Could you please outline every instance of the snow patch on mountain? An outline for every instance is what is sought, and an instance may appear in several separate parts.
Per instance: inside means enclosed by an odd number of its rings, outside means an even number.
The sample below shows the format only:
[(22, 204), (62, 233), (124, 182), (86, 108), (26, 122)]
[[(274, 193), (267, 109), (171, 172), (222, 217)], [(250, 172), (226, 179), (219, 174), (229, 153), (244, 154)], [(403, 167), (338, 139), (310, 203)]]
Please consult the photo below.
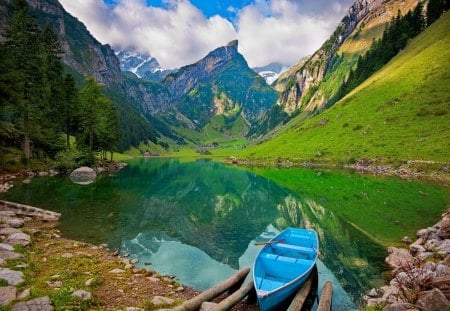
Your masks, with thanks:
[(266, 80), (266, 82), (270, 85), (275, 81), (276, 81), (281, 73), (282, 73), (289, 68), (278, 63), (272, 63), (265, 66), (252, 68), (253, 71), (257, 73)]

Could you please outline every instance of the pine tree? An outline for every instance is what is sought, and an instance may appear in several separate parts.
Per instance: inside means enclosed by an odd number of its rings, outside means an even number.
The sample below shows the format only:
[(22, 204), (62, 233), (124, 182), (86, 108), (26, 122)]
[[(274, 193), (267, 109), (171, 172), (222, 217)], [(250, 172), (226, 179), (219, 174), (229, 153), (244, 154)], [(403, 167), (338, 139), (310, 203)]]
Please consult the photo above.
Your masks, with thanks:
[(14, 98), (11, 102), (20, 115), (22, 121), (23, 133), (23, 147), (25, 160), (29, 159), (32, 153), (31, 148), (31, 127), (37, 110), (38, 110), (40, 77), (39, 72), (39, 53), (37, 36), (38, 30), (36, 23), (29, 14), (27, 0), (16, 0), (14, 3), (14, 10), (12, 22), (6, 33), (6, 38), (5, 47), (9, 53), (10, 57), (10, 66), (6, 68), (9, 82), (14, 86), (14, 90), (10, 91)]
[(65, 79), (64, 77), (63, 96), (61, 114), (61, 119), (63, 131), (66, 133), (66, 143), (67, 149), (70, 149), (70, 133), (76, 135), (77, 124), (75, 124), (79, 115), (79, 102), (78, 91), (75, 86), (75, 80), (71, 74), (66, 74)]

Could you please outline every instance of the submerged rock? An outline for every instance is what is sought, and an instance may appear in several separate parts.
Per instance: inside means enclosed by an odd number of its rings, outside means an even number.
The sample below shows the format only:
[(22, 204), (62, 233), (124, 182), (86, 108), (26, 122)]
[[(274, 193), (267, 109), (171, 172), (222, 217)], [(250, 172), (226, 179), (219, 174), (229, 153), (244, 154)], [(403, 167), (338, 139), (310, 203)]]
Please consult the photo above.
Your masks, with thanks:
[(87, 167), (81, 167), (76, 169), (70, 174), (70, 178), (74, 183), (82, 185), (87, 185), (93, 183), (95, 179), (97, 176), (97, 174), (94, 169)]

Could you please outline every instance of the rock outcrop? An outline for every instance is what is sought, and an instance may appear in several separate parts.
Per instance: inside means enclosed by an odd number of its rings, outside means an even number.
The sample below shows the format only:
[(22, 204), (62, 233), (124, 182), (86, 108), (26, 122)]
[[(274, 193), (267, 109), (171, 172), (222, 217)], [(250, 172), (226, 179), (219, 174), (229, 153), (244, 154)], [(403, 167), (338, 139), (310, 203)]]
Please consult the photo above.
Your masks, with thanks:
[(416, 234), (418, 238), (414, 243), (410, 244), (408, 249), (389, 247), (388, 251), (389, 255), (386, 259), (386, 262), (392, 270), (393, 278), (387, 286), (384, 286), (379, 289), (372, 289), (364, 298), (369, 306), (378, 306), (383, 307), (383, 311), (406, 310), (427, 310), (431, 311), (446, 310), (450, 307), (450, 240), (446, 233), (450, 228), (450, 209), (442, 215), (442, 220), (433, 226), (428, 228), (419, 230)]

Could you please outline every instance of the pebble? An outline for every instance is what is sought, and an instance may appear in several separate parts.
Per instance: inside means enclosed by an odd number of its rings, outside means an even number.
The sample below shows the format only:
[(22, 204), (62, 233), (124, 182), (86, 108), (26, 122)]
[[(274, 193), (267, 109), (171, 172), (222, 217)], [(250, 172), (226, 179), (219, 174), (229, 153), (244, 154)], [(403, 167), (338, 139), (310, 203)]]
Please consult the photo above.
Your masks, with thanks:
[(95, 279), (93, 278), (89, 278), (91, 279), (86, 280), (84, 284), (86, 285), (84, 286), (91, 286), (94, 282)]
[(61, 257), (66, 258), (71, 258), (75, 256), (71, 253), (65, 253), (61, 255)]
[(125, 271), (121, 269), (116, 268), (110, 271), (109, 272), (109, 273), (118, 274), (125, 273)]
[(134, 264), (136, 264), (140, 261), (137, 259), (133, 259), (129, 261), (131, 262), (129, 263)]
[(84, 290), (77, 290), (73, 292), (72, 295), (84, 301), (90, 300), (92, 298), (92, 294), (88, 291)]
[(156, 283), (160, 282), (160, 279), (159, 278), (151, 277), (147, 277), (148, 280), (154, 283)]

